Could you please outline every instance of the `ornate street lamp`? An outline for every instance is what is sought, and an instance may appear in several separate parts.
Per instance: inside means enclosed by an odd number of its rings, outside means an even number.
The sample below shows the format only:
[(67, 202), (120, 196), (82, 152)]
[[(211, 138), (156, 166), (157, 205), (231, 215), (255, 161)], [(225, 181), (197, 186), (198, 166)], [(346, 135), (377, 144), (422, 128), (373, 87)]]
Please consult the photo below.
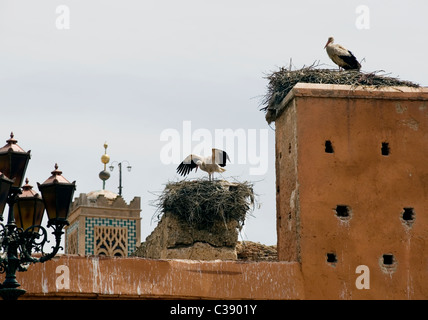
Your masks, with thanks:
[(128, 161), (125, 160), (121, 162), (114, 161), (109, 167), (110, 171), (113, 171), (114, 167), (113, 164), (115, 163), (119, 163), (118, 164), (119, 170), (119, 196), (123, 195), (122, 194), (122, 164), (123, 162), (127, 162), (128, 164), (127, 168), (129, 172), (130, 172), (132, 168)]
[[(30, 152), (26, 152), (19, 147), (12, 133), (9, 140), (7, 140), (7, 145), (0, 149), (0, 198), (0, 220), (3, 221), (3, 211), (7, 202), (9, 208), (7, 224), (0, 223), (0, 273), (6, 273), (4, 282), (0, 284), (0, 296), (6, 300), (16, 299), (26, 291), (18, 288), (20, 284), (16, 281), (16, 271), (26, 271), (31, 263), (44, 262), (53, 258), (61, 248), (60, 244), (64, 226), (69, 224), (67, 219), (75, 188), (75, 182), (71, 183), (62, 176), (57, 165), (49, 178), (42, 184), (38, 184), (42, 197), (33, 190), (27, 179), (25, 185), (21, 188), (22, 181), (30, 158)], [(41, 224), (45, 207), (48, 215), (48, 227), (52, 227), (55, 238), (55, 245), (50, 253), (45, 253), (43, 249), (47, 239), (47, 231)], [(37, 258), (32, 256), (33, 251), (41, 255)]]

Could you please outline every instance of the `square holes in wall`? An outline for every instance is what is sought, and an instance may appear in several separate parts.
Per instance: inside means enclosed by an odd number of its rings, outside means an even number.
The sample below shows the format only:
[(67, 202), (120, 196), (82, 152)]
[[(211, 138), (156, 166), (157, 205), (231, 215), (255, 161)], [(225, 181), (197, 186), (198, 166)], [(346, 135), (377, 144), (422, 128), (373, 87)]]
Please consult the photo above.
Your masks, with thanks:
[[(388, 142), (382, 142), (381, 145), (381, 154), (384, 156), (389, 156), (390, 154), (390, 146)], [(334, 150), (333, 145), (331, 140), (325, 140), (325, 144), (324, 145), (325, 149), (325, 153), (334, 153)], [(289, 152), (290, 150), (290, 144), (289, 146)]]
[(337, 257), (335, 253), (334, 253), (331, 252), (326, 254), (326, 262), (330, 264), (335, 265), (337, 262)]
[(394, 261), (394, 256), (391, 254), (384, 254), (382, 257), (383, 261), (383, 265), (388, 266), (393, 265)]
[(383, 272), (388, 273), (394, 273), (397, 267), (397, 263), (396, 259), (394, 255), (390, 253), (388, 253), (382, 255), (379, 260), (379, 263)]
[(382, 142), (381, 147), (381, 154), (384, 156), (389, 156), (390, 152), (390, 150), (389, 143), (387, 142)]
[(402, 216), (403, 220), (408, 221), (413, 221), (414, 219), (414, 209), (412, 208), (404, 208), (404, 212), (403, 210)]
[[(384, 156), (389, 156), (390, 154), (390, 146), (388, 142), (382, 142), (381, 145), (381, 154)], [(325, 153), (334, 153), (334, 150), (333, 145), (331, 140), (325, 140), (325, 144), (324, 145), (325, 149)], [(290, 149), (290, 146), (289, 147)]]
[(351, 215), (351, 210), (349, 206), (347, 205), (337, 205), (335, 209), (335, 212), (336, 216), (342, 220), (346, 220), (350, 219)]
[(405, 208), (404, 207), (400, 217), (402, 222), (407, 226), (410, 227), (412, 226), (415, 220), (415, 215), (414, 208), (408, 207)]
[(332, 143), (330, 140), (326, 140), (325, 143), (325, 152), (328, 153), (334, 153), (334, 151)]

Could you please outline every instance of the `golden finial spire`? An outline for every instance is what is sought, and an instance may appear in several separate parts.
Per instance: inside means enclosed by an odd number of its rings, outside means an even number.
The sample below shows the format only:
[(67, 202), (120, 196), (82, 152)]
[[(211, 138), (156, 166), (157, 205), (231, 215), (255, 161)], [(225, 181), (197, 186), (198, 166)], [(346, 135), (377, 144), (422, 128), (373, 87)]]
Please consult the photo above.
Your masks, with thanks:
[(106, 142), (104, 144), (105, 153), (101, 156), (101, 161), (104, 165), (104, 170), (99, 173), (99, 177), (103, 182), (103, 191), (105, 188), (105, 181), (110, 178), (110, 174), (106, 169), (106, 164), (109, 163), (110, 159), (110, 157), (107, 153), (107, 148), (108, 146)]
[(102, 155), (101, 160), (101, 161), (104, 165), (104, 170), (106, 170), (106, 164), (109, 163), (110, 159), (110, 157), (107, 153), (107, 150), (108, 146), (106, 142), (104, 144), (105, 153)]

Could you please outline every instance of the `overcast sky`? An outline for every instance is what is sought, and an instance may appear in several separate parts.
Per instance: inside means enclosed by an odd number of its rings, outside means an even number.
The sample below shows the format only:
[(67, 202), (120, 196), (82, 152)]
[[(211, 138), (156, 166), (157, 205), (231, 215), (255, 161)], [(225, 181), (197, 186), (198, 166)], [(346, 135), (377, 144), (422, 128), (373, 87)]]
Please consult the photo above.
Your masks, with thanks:
[[(27, 176), (35, 187), (49, 177), (56, 161), (66, 178), (77, 183), (76, 195), (103, 188), (98, 174), (103, 168), (100, 158), (104, 152), (103, 143), (107, 142), (111, 162), (126, 160), (132, 165), (132, 172), (123, 171), (123, 197), (128, 202), (138, 195), (142, 201), (142, 241), (155, 227), (157, 222), (152, 220), (155, 210), (151, 203), (168, 182), (182, 179), (174, 173), (178, 163), (169, 164), (160, 156), (169, 143), (161, 140), (161, 135), (179, 134), (181, 156), (186, 156), (182, 146), (190, 143), (192, 148), (202, 142), (209, 148), (215, 144), (215, 139), (208, 141), (206, 133), (226, 130), (240, 136), (248, 148), (243, 149), (237, 144), (224, 146), (233, 160), (223, 175), (223, 179), (253, 182), (260, 207), (248, 218), (240, 239), (276, 244), (276, 228), (274, 130), (268, 126), (260, 109), (267, 82), (265, 76), (292, 61), (296, 68), (318, 61), (328, 68), (335, 68), (323, 49), (328, 37), (333, 35), (337, 42), (351, 50), (362, 63), (362, 71), (384, 70), (392, 76), (426, 86), (428, 81), (428, 19), (428, 2), (424, 0), (398, 1), (268, 1), (136, 0), (0, 0), (0, 88), (1, 122), (0, 139), (8, 140), (11, 130), (24, 150), (31, 149), (32, 157), (27, 170)], [(105, 188), (118, 193), (118, 171), (117, 166)], [(255, 173), (249, 170), (258, 166), (250, 152), (264, 158), (267, 167)], [(203, 171), (189, 174), (190, 179), (207, 177)], [(238, 162), (241, 153), (247, 158)]]

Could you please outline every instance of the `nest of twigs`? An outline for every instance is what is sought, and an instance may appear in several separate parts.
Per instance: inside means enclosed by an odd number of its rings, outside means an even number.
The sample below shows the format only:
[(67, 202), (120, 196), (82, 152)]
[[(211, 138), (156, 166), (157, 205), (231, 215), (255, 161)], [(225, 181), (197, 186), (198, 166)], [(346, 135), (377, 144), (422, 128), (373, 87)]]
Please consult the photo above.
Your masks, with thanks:
[(227, 223), (232, 220), (236, 220), (241, 228), (247, 215), (254, 206), (255, 201), (252, 184), (247, 182), (239, 183), (233, 183), (225, 181), (217, 181), (193, 180), (168, 183), (156, 202), (158, 219), (165, 213), (171, 214), (191, 225), (199, 229), (208, 229), (218, 222)]
[(337, 70), (316, 68), (319, 66), (314, 64), (298, 70), (291, 70), (291, 68), (282, 67), (277, 71), (267, 76), (268, 81), (267, 92), (263, 98), (261, 110), (267, 112), (275, 106), (281, 103), (286, 96), (297, 83), (337, 84), (344, 85), (349, 85), (353, 87), (366, 86), (377, 88), (392, 86), (396, 86), (419, 87), (419, 85), (411, 82), (402, 80), (384, 75), (379, 75), (384, 71), (376, 71), (368, 73), (354, 70)]

